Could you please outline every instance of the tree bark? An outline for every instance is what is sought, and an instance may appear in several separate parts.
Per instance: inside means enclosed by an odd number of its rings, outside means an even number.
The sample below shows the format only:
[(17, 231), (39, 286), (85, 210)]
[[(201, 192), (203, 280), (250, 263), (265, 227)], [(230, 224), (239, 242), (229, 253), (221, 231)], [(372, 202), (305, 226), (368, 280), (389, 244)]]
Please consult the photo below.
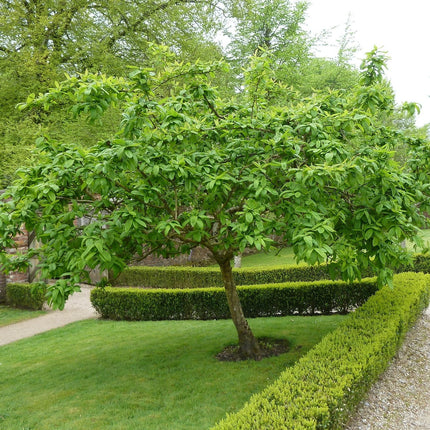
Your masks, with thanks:
[(217, 261), (220, 267), (228, 303), (232, 319), (238, 334), (240, 352), (241, 358), (248, 359), (261, 360), (261, 353), (258, 342), (253, 333), (244, 315), (233, 277), (233, 274), (230, 262), (230, 258), (216, 258)]
[(2, 303), (6, 301), (6, 275), (3, 273), (2, 268), (0, 265), (0, 303)]

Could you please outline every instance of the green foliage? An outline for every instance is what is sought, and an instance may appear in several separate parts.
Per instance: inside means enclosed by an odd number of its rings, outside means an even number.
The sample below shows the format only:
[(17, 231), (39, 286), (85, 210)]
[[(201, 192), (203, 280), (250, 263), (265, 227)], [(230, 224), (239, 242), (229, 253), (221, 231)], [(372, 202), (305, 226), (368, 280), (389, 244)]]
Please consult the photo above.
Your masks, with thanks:
[(430, 255), (428, 254), (415, 254), (411, 265), (407, 265), (398, 267), (395, 269), (396, 273), (407, 272), (407, 271), (420, 272), (428, 274), (430, 274)]
[[(112, 282), (114, 286), (129, 286), (159, 288), (188, 288), (219, 287), (223, 285), (221, 275), (219, 269), (206, 267), (202, 268), (176, 267), (153, 267), (135, 266), (126, 268), (119, 277)], [(330, 275), (326, 265), (314, 266), (301, 265), (297, 266), (266, 266), (263, 268), (249, 268), (233, 269), (234, 278), (236, 285), (246, 285), (272, 283), (302, 281), (309, 281), (325, 279), (329, 279)]]
[[(111, 270), (116, 276), (136, 254), (141, 257), (151, 253), (168, 256), (185, 253), (198, 246), (208, 249), (218, 263), (228, 261), (246, 248), (267, 249), (275, 241), (291, 244), (297, 259), (312, 265), (332, 261), (344, 280), (357, 279), (365, 269), (377, 272), (381, 284), (390, 281), (391, 271), (386, 267), (409, 263), (411, 257), (399, 246), (402, 240), (415, 238), (422, 215), (415, 207), (428, 205), (429, 189), (422, 180), (428, 177), (398, 168), (392, 150), (403, 137), (396, 131), (380, 125), (380, 114), (389, 112), (390, 92), (379, 83), (349, 90), (316, 94), (309, 98), (277, 106), (269, 94), (290, 94), (270, 73), (270, 55), (255, 56), (244, 76), (244, 98), (222, 98), (210, 84), (210, 77), (226, 67), (223, 63), (179, 63), (166, 59), (167, 48), (153, 46), (156, 68), (134, 69), (128, 79), (88, 73), (70, 77), (46, 94), (30, 99), (22, 108), (26, 111), (71, 104), (74, 113), (96, 121), (115, 103), (122, 111), (122, 123), (115, 136), (88, 148), (40, 137), (37, 144), (42, 162), (20, 173), (20, 179), (5, 194), (13, 200), (2, 203), (0, 215), (1, 246), (9, 247), (13, 236), (22, 224), (34, 231), (42, 246), (30, 253), (40, 256), (42, 277), (62, 280), (51, 289), (59, 289), (57, 307), (69, 296), (64, 287), (82, 280), (88, 267)], [(1, 263), (8, 269), (19, 263), (3, 255)], [(85, 216), (92, 220), (88, 225), (75, 226), (74, 221)], [(378, 53), (374, 53), (377, 70), (379, 66)], [(421, 151), (427, 150), (425, 142), (421, 141)]]
[(263, 428), (278, 429), (341, 429), (348, 419), (350, 413), (360, 401), (366, 391), (385, 369), (395, 354), (405, 334), (429, 302), (430, 292), (430, 275), (404, 273), (394, 277), (394, 290), (386, 287), (379, 291), (332, 333), (327, 336), (311, 351), (294, 366), (284, 372), (276, 382), (261, 393), (253, 396), (239, 413), (230, 415), (212, 429), (216, 430), (259, 430)]
[(359, 74), (357, 70), (348, 64), (340, 64), (334, 60), (319, 58), (311, 58), (303, 68), (304, 78), (299, 81), (296, 85), (301, 94), (307, 95), (311, 94), (317, 90), (338, 89), (347, 90), (354, 87), (357, 83), (359, 78)]
[[(91, 295), (91, 301), (96, 310), (105, 318), (121, 320), (159, 320), (182, 319), (221, 319), (230, 317), (230, 313), (223, 288), (163, 289), (146, 289), (105, 287), (92, 290)], [(345, 312), (362, 304), (377, 290), (376, 279), (368, 279), (358, 283), (347, 283), (340, 281), (322, 281), (310, 283), (286, 283), (246, 286), (237, 287), (244, 313), (249, 317), (300, 315), (338, 311)]]
[(249, 66), (249, 59), (254, 55), (260, 56), (265, 55), (269, 52), (272, 60), (270, 70), (277, 81), (288, 87), (293, 87), (299, 94), (281, 95), (268, 91), (268, 100), (279, 97), (285, 105), (291, 102), (292, 97), (300, 98), (314, 93), (319, 90), (338, 89), (348, 90), (357, 84), (359, 77), (358, 69), (350, 64), (355, 49), (354, 35), (347, 21), (343, 37), (337, 41), (339, 45), (339, 52), (335, 59), (321, 58), (312, 54), (312, 50), (325, 43), (328, 29), (317, 36), (313, 36), (305, 30), (305, 25), (308, 2), (302, 1), (278, 0), (263, 1), (259, 0), (247, 0), (232, 4), (232, 24), (223, 31), (230, 38), (227, 47), (227, 58), (232, 67), (235, 76), (230, 80), (236, 84), (236, 91), (242, 91), (242, 79), (243, 69)]
[(218, 287), (222, 286), (222, 281), (220, 272), (218, 268), (200, 268), (174, 267), (156, 267), (132, 266), (126, 268), (119, 276), (111, 281), (112, 285), (117, 286), (163, 288), (201, 288), (202, 286), (213, 287)]
[[(0, 190), (6, 188), (16, 177), (16, 170), (26, 165), (30, 164), (33, 159), (32, 155), (32, 151), (34, 151), (34, 145), (14, 145), (5, 143), (1, 151), (0, 166)], [(7, 130), (7, 134), (11, 133), (11, 130)]]
[(361, 68), (362, 72), (361, 83), (366, 86), (370, 86), (376, 83), (381, 83), (383, 80), (385, 70), (387, 66), (387, 62), (388, 58), (386, 52), (381, 52), (376, 46), (370, 52), (366, 54), (366, 58), (362, 61)]
[[(112, 281), (112, 285), (117, 286), (163, 288), (188, 288), (221, 287), (223, 283), (219, 269), (212, 267), (158, 267), (132, 266), (126, 268), (117, 278)], [(339, 277), (339, 273), (336, 273), (336, 267), (324, 264), (311, 266), (302, 264), (286, 266), (280, 265), (249, 268), (232, 269), (236, 285), (246, 285), (305, 281), (314, 281)], [(407, 271), (430, 273), (430, 256), (425, 254), (414, 254), (411, 264), (401, 266), (395, 269), (396, 273)], [(374, 276), (371, 270), (366, 270), (360, 276)]]
[(417, 272), (430, 273), (430, 259), (428, 254), (424, 255), (425, 254), (420, 254), (415, 257), (413, 266), (413, 270)]
[[(61, 70), (69, 72), (86, 69), (121, 74), (126, 70), (127, 65), (142, 64), (146, 59), (147, 44), (155, 41), (162, 42), (184, 55), (194, 55), (196, 59), (202, 53), (216, 49), (215, 43), (210, 43), (209, 37), (221, 26), (222, 15), (218, 14), (214, 4), (204, 1), (197, 3), (189, 1), (158, 3), (152, 0), (131, 3), (125, 0), (112, 1), (102, 0), (95, 5), (89, 0), (70, 0), (65, 3), (60, 0), (49, 0), (40, 4), (36, 2), (12, 2), (0, 4), (0, 42), (1, 54), (0, 59), (15, 63), (19, 76), (30, 72), (37, 81), (26, 85), (39, 85), (47, 82)], [(49, 69), (52, 76), (46, 76)]]
[(41, 310), (46, 299), (46, 285), (41, 283), (33, 284), (9, 283), (6, 287), (6, 302), (8, 305), (20, 308), (25, 308), (37, 310)]
[[(148, 47), (155, 41), (164, 41), (180, 58), (197, 59), (211, 59), (221, 57), (221, 51), (213, 36), (220, 27), (223, 15), (216, 13), (216, 6), (208, 1), (196, 2), (185, 0), (179, 2), (167, 1), (162, 3), (152, 0), (138, 2), (101, 0), (96, 5), (87, 0), (48, 0), (43, 2), (18, 0), (10, 2), (0, 2), (0, 110), (2, 117), (0, 128), (0, 188), (10, 184), (15, 177), (16, 168), (31, 165), (32, 161), (29, 153), (34, 147), (33, 134), (47, 132), (52, 136), (62, 135), (63, 141), (84, 143), (88, 141), (86, 134), (92, 132), (92, 142), (108, 138), (103, 133), (110, 129), (111, 122), (107, 118), (103, 126), (87, 127), (82, 120), (76, 128), (76, 121), (69, 120), (66, 105), (60, 115), (48, 115), (41, 110), (25, 118), (15, 108), (16, 104), (24, 102), (29, 94), (43, 93), (57, 81), (64, 79), (64, 73), (73, 74), (87, 70), (109, 73), (117, 76), (128, 73), (129, 66), (146, 64), (151, 61)], [(113, 123), (118, 124), (118, 114)]]
[[(421, 195), (428, 195), (430, 188), (430, 169), (428, 169), (430, 161), (430, 142), (425, 138), (419, 137), (421, 138), (413, 139), (408, 149), (406, 167), (411, 173), (415, 179), (417, 188), (417, 192)], [(428, 200), (424, 200), (417, 210), (430, 213), (430, 205)]]
[(302, 75), (311, 57), (310, 53), (311, 39), (304, 29), (305, 15), (308, 3), (301, 1), (294, 2), (289, 0), (248, 0), (231, 4), (233, 8), (232, 12), (234, 25), (224, 30), (230, 38), (230, 42), (227, 48), (227, 52), (236, 74), (241, 74), (243, 67), (248, 64), (249, 58), (255, 55), (260, 56), (265, 52), (270, 51), (273, 58), (272, 68), (277, 79), (289, 86), (298, 84), (307, 78)]

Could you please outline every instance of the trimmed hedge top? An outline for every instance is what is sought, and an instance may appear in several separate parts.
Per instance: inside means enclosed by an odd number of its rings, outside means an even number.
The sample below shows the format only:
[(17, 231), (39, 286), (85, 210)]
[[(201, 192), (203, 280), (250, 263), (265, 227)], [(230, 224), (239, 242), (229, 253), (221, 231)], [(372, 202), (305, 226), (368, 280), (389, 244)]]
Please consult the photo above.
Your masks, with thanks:
[[(150, 288), (192, 288), (215, 287), (222, 287), (223, 285), (220, 271), (218, 267), (180, 267), (176, 266), (164, 267), (133, 266), (128, 268), (116, 279), (111, 284), (115, 286), (132, 286)], [(302, 264), (295, 266), (270, 266), (262, 268), (249, 268), (233, 269), (236, 285), (249, 285), (288, 282), (311, 281), (326, 279), (330, 279), (327, 266), (323, 265), (319, 266), (309, 266)]]
[[(230, 313), (223, 288), (162, 289), (118, 288), (107, 287), (91, 290), (91, 301), (96, 310), (105, 318), (121, 320), (154, 320), (185, 319), (221, 319), (230, 318)], [(353, 283), (348, 283), (340, 281), (319, 281), (303, 283), (284, 283), (248, 286), (239, 286), (237, 289), (245, 315), (249, 317), (276, 316), (300, 314), (329, 313), (333, 311), (346, 312), (363, 304), (377, 289), (376, 279), (372, 278)]]
[[(153, 288), (191, 288), (222, 287), (223, 285), (219, 268), (215, 267), (157, 267), (133, 266), (128, 268), (116, 279), (111, 282), (113, 286), (123, 286)], [(247, 285), (289, 282), (305, 282), (330, 279), (328, 265), (309, 266), (304, 264), (287, 266), (268, 266), (260, 268), (249, 268), (233, 269), (236, 285)], [(430, 255), (416, 254), (414, 258), (413, 266), (397, 268), (396, 272), (412, 271), (430, 273)], [(362, 276), (375, 276), (370, 272)]]

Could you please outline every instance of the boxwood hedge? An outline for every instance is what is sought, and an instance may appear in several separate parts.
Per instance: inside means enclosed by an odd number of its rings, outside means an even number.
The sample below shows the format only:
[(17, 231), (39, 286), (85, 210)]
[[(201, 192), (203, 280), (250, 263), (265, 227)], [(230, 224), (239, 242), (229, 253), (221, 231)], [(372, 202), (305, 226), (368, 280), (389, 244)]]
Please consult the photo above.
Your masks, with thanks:
[(37, 310), (41, 310), (45, 301), (46, 287), (44, 284), (37, 284), (15, 283), (9, 283), (6, 287), (6, 303), (11, 306), (22, 308), (25, 308)]
[[(156, 288), (189, 288), (222, 287), (222, 281), (219, 269), (215, 267), (155, 267), (133, 266), (128, 268), (116, 279), (112, 280), (112, 286), (122, 286)], [(294, 266), (273, 266), (257, 268), (242, 268), (233, 270), (236, 285), (247, 285), (321, 280), (330, 279), (329, 269), (327, 265), (311, 266), (303, 264)], [(396, 272), (412, 271), (430, 273), (430, 255), (417, 254), (414, 258), (414, 262), (412, 266), (398, 268)], [(362, 276), (374, 276), (370, 271)]]
[[(223, 288), (159, 289), (121, 288), (104, 287), (91, 290), (91, 301), (96, 310), (105, 318), (120, 320), (157, 320), (180, 319), (214, 319), (229, 318), (230, 314)], [(345, 312), (364, 303), (377, 290), (376, 279), (372, 278), (353, 283), (347, 283), (340, 281), (320, 281), (303, 283), (286, 283), (246, 286), (239, 286), (238, 291), (245, 315), (249, 317), (272, 316), (299, 314), (328, 313), (334, 311)]]
[(279, 378), (262, 392), (252, 397), (242, 410), (229, 416), (217, 424), (212, 430), (222, 430), (339, 429), (343, 427), (349, 416), (370, 386), (386, 368), (398, 349), (404, 336), (410, 327), (429, 303), (430, 291), (430, 276), (418, 273), (403, 273), (394, 276), (394, 288), (385, 287), (380, 290), (355, 312), (350, 314), (346, 321), (326, 337), (305, 356), (292, 367), (283, 372)]
[[(215, 267), (180, 267), (176, 266), (168, 267), (157, 267), (133, 266), (128, 268), (116, 279), (112, 280), (112, 286), (124, 286), (154, 288), (192, 288), (215, 287), (222, 287), (223, 284), (219, 268)], [(260, 268), (242, 268), (233, 270), (236, 285), (247, 285), (303, 281), (312, 281), (326, 279), (330, 279), (327, 267), (325, 265), (317, 266), (308, 266), (303, 264), (295, 266), (271, 266)]]

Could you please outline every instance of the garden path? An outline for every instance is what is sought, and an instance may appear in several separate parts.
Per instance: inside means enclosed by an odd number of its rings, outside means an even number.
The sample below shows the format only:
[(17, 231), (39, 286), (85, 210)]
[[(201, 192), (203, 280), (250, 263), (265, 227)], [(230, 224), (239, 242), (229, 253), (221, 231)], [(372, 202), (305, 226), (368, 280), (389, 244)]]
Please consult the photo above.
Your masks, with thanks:
[(355, 414), (345, 430), (430, 430), (430, 306), (406, 336), (404, 342), (396, 356), (387, 370), (371, 388)]
[(56, 328), (63, 326), (76, 321), (93, 318), (97, 318), (98, 314), (92, 306), (90, 300), (90, 292), (92, 287), (87, 285), (81, 285), (81, 292), (73, 294), (68, 300), (63, 311), (50, 311), (45, 315), (6, 326), (0, 328), (0, 346), (50, 330)]

